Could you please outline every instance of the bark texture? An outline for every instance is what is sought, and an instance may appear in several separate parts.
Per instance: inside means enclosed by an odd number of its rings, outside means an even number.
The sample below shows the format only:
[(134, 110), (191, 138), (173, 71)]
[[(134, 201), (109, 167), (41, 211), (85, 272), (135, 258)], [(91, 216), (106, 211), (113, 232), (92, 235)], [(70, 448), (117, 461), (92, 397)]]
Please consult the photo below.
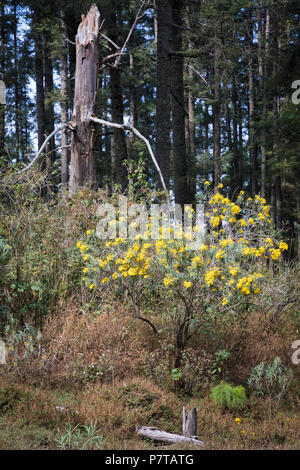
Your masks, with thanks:
[(90, 115), (94, 114), (95, 109), (97, 86), (97, 74), (99, 62), (99, 51), (97, 43), (100, 23), (100, 13), (94, 4), (90, 9), (86, 17), (82, 16), (82, 20), (78, 28), (76, 39), (76, 61), (75, 84), (74, 102), (73, 111), (71, 122), (74, 129), (71, 140), (71, 164), (69, 190), (71, 195), (75, 193), (80, 186), (87, 185), (95, 188), (96, 182), (94, 146), (94, 129), (89, 120)]

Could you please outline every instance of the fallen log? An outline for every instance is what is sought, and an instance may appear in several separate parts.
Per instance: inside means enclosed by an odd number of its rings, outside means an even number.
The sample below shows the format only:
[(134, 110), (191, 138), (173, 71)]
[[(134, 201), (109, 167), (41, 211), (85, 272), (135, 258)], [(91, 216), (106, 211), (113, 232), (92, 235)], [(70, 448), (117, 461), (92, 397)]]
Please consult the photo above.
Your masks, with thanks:
[(157, 429), (153, 427), (146, 426), (142, 426), (137, 432), (137, 434), (141, 435), (148, 438), (159, 441), (167, 442), (172, 443), (181, 442), (185, 442), (192, 443), (196, 445), (204, 445), (203, 441), (200, 441), (192, 437), (187, 437), (182, 435), (174, 434), (162, 431)]

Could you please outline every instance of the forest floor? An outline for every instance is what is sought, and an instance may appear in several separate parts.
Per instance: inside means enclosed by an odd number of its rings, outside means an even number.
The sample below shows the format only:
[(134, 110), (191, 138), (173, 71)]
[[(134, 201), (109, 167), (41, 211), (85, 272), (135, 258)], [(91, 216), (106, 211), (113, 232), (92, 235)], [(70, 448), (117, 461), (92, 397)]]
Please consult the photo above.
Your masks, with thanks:
[[(121, 305), (110, 308), (110, 314), (82, 314), (73, 309), (53, 318), (44, 326), (41, 352), (25, 356), (23, 344), (10, 349), (7, 357), (11, 364), (18, 357), (13, 366), (0, 366), (0, 449), (101, 449), (105, 450), (162, 449), (172, 450), (194, 449), (194, 445), (182, 444), (157, 444), (136, 434), (140, 426), (154, 426), (163, 431), (182, 434), (182, 407), (198, 409), (198, 438), (205, 443), (201, 449), (300, 449), (300, 405), (298, 367), (294, 366), (294, 379), (286, 395), (278, 402), (267, 396), (257, 397), (247, 388), (247, 378), (251, 364), (267, 357), (274, 357), (278, 352), (283, 358), (285, 346), (288, 362), (290, 341), (288, 329), (282, 331), (282, 335), (269, 333), (269, 343), (262, 342), (256, 337), (252, 347), (250, 335), (246, 335), (247, 342), (244, 346), (244, 354), (232, 355), (232, 361), (222, 365), (223, 378), (212, 378), (209, 372), (212, 366), (208, 359), (209, 355), (187, 356), (198, 350), (191, 349), (184, 352), (189, 361), (186, 367), (182, 367), (184, 388), (170, 373), (160, 349), (156, 349), (149, 327), (133, 319)], [(211, 391), (215, 383), (223, 382), (226, 377), (226, 381), (237, 385), (242, 383), (247, 389), (247, 404), (239, 411), (220, 407), (212, 400)], [(249, 328), (254, 332), (254, 322), (262, 324), (254, 313), (249, 319)], [(236, 344), (238, 337), (231, 327), (230, 332), (231, 341)], [(209, 342), (201, 346), (209, 351)], [(233, 349), (226, 336), (224, 341)], [(291, 326), (291, 338), (296, 333)]]
[(142, 425), (154, 425), (163, 430), (181, 434), (181, 411), (183, 403), (188, 408), (196, 406), (198, 410), (198, 438), (204, 441), (203, 449), (263, 449), (276, 450), (300, 448), (300, 414), (284, 408), (268, 417), (267, 403), (261, 400), (239, 413), (226, 412), (216, 408), (208, 397), (200, 398), (186, 398), (163, 390), (142, 378), (135, 378), (113, 385), (86, 386), (77, 391), (44, 389), (2, 382), (0, 392), (0, 450), (33, 449), (47, 450), (54, 449), (99, 449), (107, 450), (158, 449), (195, 449), (195, 445), (183, 444), (155, 444), (149, 440), (138, 436), (135, 430)]

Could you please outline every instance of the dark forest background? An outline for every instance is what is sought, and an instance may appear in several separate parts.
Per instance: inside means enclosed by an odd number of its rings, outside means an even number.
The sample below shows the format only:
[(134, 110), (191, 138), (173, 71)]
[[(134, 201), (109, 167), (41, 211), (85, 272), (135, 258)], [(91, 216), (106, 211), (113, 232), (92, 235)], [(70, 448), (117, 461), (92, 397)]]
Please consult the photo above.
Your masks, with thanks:
[[(293, 82), (300, 78), (299, 2), (294, 0), (220, 1), (193, 0), (189, 1), (161, 0), (154, 2), (102, 0), (95, 2), (104, 21), (99, 42), (102, 58), (114, 55), (123, 44), (141, 6), (140, 18), (119, 61), (114, 57), (103, 62), (99, 70), (99, 90), (97, 98), (97, 117), (114, 122), (129, 122), (150, 140), (168, 187), (177, 203), (195, 203), (200, 196), (204, 180), (210, 180), (215, 188), (221, 181), (227, 194), (234, 198), (243, 189), (249, 196), (259, 194), (272, 205), (272, 221), (275, 227), (283, 230), (285, 238), (293, 241), (293, 255), (299, 251), (300, 206), (299, 167), (300, 140), (299, 135), (300, 122), (299, 105), (292, 103)], [(41, 0), (18, 2), (12, 1), (0, 2), (0, 70), (7, 89), (6, 105), (1, 105), (0, 130), (0, 150), (1, 166), (7, 167), (16, 163), (22, 166), (31, 160), (35, 151), (59, 123), (69, 120), (72, 112), (75, 68), (75, 36), (82, 14), (86, 13), (93, 2), (81, 1), (52, 2)], [(103, 126), (96, 126), (96, 184), (111, 193), (117, 186), (125, 190), (128, 180), (128, 169), (142, 157), (145, 161), (148, 181), (159, 188), (159, 181), (144, 144), (131, 133)], [(41, 170), (51, 173), (53, 186), (57, 189), (69, 182), (69, 136), (63, 132), (52, 138), (39, 162)]]

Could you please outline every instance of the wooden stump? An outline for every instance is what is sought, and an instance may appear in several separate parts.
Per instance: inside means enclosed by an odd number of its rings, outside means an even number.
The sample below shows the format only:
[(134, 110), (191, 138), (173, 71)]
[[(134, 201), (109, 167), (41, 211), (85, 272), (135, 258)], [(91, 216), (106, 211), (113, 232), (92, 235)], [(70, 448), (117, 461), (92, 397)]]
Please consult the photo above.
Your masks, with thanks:
[(182, 422), (183, 430), (183, 436), (195, 438), (197, 435), (197, 409), (193, 407), (189, 413), (187, 413), (185, 407), (183, 407), (183, 424)]

